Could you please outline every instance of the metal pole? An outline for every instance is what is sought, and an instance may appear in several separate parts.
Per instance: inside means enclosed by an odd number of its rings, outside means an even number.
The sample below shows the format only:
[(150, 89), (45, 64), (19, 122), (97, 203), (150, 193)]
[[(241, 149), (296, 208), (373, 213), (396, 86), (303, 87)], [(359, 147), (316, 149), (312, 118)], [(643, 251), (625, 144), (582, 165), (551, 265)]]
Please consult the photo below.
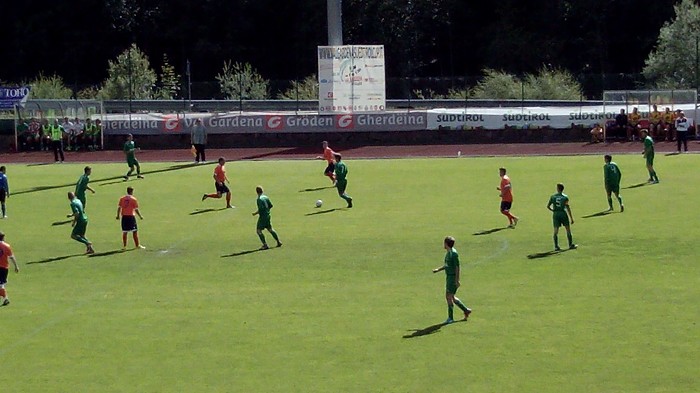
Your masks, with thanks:
[(192, 105), (191, 100), (192, 102), (191, 87), (191, 66), (190, 61), (191, 60), (187, 59), (186, 66), (186, 72), (188, 83), (188, 105), (191, 110)]
[(342, 0), (327, 0), (327, 10), (328, 32), (328, 41), (330, 46), (339, 46), (343, 45), (342, 24)]

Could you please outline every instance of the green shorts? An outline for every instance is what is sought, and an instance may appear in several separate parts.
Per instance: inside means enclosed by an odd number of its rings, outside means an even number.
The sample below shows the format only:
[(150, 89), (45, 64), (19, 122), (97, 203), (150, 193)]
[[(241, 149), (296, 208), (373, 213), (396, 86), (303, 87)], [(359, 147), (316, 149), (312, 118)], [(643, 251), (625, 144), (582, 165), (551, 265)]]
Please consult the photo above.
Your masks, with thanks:
[(336, 185), (337, 191), (339, 195), (341, 195), (345, 193), (347, 186), (347, 180), (337, 180)]
[(258, 218), (257, 225), (257, 229), (259, 230), (271, 228), (271, 221), (269, 216), (267, 217), (259, 216)]
[(558, 228), (560, 226), (569, 226), (570, 224), (568, 216), (565, 212), (555, 212), (553, 215), (553, 224), (554, 228)]
[(446, 275), (446, 292), (452, 294), (456, 294), (458, 288), (456, 285), (455, 280), (455, 276), (450, 275)]
[(140, 165), (139, 164), (138, 160), (135, 158), (130, 157), (128, 158), (127, 159), (127, 164), (130, 168), (136, 166)]
[(76, 193), (76, 198), (81, 201), (84, 209), (86, 205), (86, 197), (83, 193), (83, 195), (77, 195)]
[(83, 236), (85, 235), (88, 222), (87, 220), (77, 220), (77, 221), (73, 228), (71, 235), (74, 236)]
[(619, 194), (620, 187), (619, 183), (615, 184), (606, 184), (605, 186), (606, 192), (610, 193), (612, 192), (618, 194)]
[(654, 159), (654, 155), (653, 153), (651, 154), (647, 154), (646, 157), (646, 164), (652, 166), (653, 166)]

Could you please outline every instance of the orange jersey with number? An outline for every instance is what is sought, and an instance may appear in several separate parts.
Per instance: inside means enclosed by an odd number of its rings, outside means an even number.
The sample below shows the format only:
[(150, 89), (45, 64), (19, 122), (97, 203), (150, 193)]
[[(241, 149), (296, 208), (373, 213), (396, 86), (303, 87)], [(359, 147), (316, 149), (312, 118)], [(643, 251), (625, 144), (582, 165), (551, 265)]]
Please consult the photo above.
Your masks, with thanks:
[(9, 244), (3, 241), (0, 241), (0, 268), (9, 269), (9, 257), (13, 256), (12, 250)]
[(508, 202), (512, 202), (513, 200), (511, 184), (509, 177), (506, 175), (504, 175), (501, 180), (500, 186), (501, 194), (502, 201)]
[(123, 216), (133, 216), (135, 209), (139, 208), (138, 203), (136, 198), (130, 195), (126, 195), (119, 199), (119, 206), (121, 210)]

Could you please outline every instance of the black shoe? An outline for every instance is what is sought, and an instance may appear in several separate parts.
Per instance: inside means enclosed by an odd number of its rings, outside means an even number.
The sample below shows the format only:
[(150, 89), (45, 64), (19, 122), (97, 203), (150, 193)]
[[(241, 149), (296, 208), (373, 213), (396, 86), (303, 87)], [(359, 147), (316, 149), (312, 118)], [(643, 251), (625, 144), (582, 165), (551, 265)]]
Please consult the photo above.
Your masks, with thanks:
[(569, 249), (576, 249), (579, 247), (575, 244), (571, 244), (569, 247)]
[(558, 247), (555, 247), (554, 251), (561, 251), (561, 248), (557, 246)]
[(353, 206), (352, 199), (348, 201), (348, 205), (347, 206), (348, 208), (352, 208)]
[(2, 306), (6, 306), (10, 304), (10, 300), (7, 298), (6, 297), (2, 304)]
[(280, 242), (278, 242), (277, 245), (277, 247), (282, 247), (283, 244)]
[(261, 250), (268, 250), (269, 248), (270, 247), (266, 244), (265, 244), (261, 246), (260, 249)]

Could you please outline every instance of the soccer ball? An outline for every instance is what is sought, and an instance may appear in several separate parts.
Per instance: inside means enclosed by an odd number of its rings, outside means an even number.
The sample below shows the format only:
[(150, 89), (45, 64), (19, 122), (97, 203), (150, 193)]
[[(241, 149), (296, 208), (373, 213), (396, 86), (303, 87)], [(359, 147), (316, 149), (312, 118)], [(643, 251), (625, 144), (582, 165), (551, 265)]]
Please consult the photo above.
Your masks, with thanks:
[(323, 203), (323, 201), (319, 199), (319, 200), (316, 201), (315, 204), (316, 207), (321, 207)]

